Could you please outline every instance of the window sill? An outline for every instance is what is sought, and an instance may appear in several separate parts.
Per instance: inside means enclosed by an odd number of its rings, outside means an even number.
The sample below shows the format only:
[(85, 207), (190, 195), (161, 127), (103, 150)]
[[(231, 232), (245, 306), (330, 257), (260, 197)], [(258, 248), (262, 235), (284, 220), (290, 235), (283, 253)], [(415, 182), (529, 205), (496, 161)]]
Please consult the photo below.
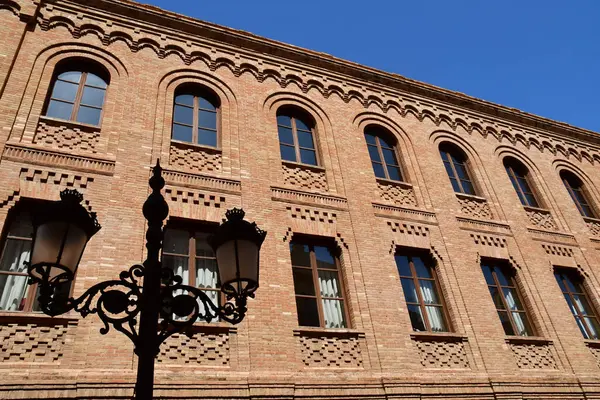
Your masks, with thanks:
[(586, 222), (600, 224), (600, 219), (591, 217), (583, 217), (584, 221)]
[(453, 332), (412, 332), (410, 335), (411, 339), (421, 341), (434, 341), (455, 342), (468, 341), (468, 337), (465, 335)]
[(550, 211), (546, 209), (538, 207), (527, 206), (523, 206), (523, 207), (525, 210), (526, 211), (538, 212), (546, 214), (550, 214)]
[(455, 192), (456, 197), (457, 197), (460, 199), (464, 199), (468, 200), (469, 199), (480, 202), (487, 202), (487, 199), (483, 197), (480, 196), (467, 194), (463, 193), (459, 193)]
[(307, 164), (295, 162), (290, 161), (282, 160), (282, 164), (286, 166), (292, 167), (296, 167), (313, 170), (313, 171), (318, 172), (325, 172), (325, 168), (319, 166)]
[(589, 347), (596, 348), (600, 348), (600, 339), (584, 339), (584, 343)]
[(205, 151), (211, 153), (215, 154), (219, 154), (222, 153), (222, 149), (215, 147), (199, 144), (188, 142), (175, 140), (171, 140), (171, 144), (172, 144), (179, 147), (183, 147), (192, 148)]
[[(234, 334), (237, 333), (238, 327), (232, 326), (228, 323), (224, 322), (219, 322), (209, 323), (201, 321), (202, 322), (195, 322), (191, 328), (192, 332), (217, 333), (230, 333)], [(180, 333), (185, 334), (185, 331)]]
[(530, 344), (545, 345), (549, 345), (553, 343), (553, 340), (537, 336), (506, 336), (505, 339), (506, 343), (513, 344)]
[(392, 185), (401, 187), (405, 189), (412, 189), (413, 185), (407, 182), (401, 181), (392, 180), (384, 178), (376, 178), (376, 181), (379, 183), (388, 185)]
[(20, 324), (29, 323), (42, 323), (50, 325), (55, 324), (57, 325), (77, 321), (81, 318), (78, 315), (73, 313), (67, 313), (63, 315), (52, 317), (40, 312), (5, 311), (0, 311), (0, 325), (11, 323), (16, 323)]
[(310, 327), (299, 327), (293, 330), (294, 336), (300, 336), (304, 335), (309, 336), (319, 335), (330, 336), (344, 336), (365, 337), (365, 332), (354, 329), (344, 328), (332, 328)]
[(57, 125), (66, 126), (70, 128), (77, 128), (86, 131), (100, 131), (100, 126), (96, 125), (87, 124), (74, 121), (56, 118), (45, 116), (40, 116), (38, 121), (48, 123), (53, 125)]

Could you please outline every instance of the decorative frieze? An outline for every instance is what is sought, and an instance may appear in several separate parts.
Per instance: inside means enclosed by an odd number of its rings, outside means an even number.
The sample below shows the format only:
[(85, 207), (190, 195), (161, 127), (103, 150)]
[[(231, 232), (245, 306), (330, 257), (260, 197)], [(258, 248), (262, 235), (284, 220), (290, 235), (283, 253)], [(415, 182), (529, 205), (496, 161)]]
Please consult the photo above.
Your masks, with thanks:
[(588, 217), (584, 218), (588, 228), (593, 236), (598, 237), (600, 237), (600, 221), (599, 219), (591, 218), (586, 218)]
[(417, 203), (413, 187), (409, 184), (401, 182), (396, 182), (385, 180), (378, 180), (377, 183), (379, 197), (380, 197), (382, 201), (390, 203), (399, 206), (417, 207)]
[(277, 201), (298, 204), (302, 204), (340, 210), (345, 210), (349, 207), (346, 198), (329, 194), (322, 194), (312, 193), (286, 188), (271, 186), (271, 190), (272, 200)]
[(170, 146), (169, 161), (169, 165), (176, 168), (196, 172), (220, 172), (222, 169), (222, 155), (220, 150), (206, 148), (186, 143), (172, 141)]
[(177, 365), (196, 366), (219, 367), (230, 367), (230, 333), (228, 329), (215, 329), (217, 330), (196, 331), (191, 337), (184, 334), (175, 334), (164, 342), (160, 348), (160, 352), (157, 358), (158, 366), (162, 365)]
[(450, 336), (448, 337), (424, 337), (413, 335), (412, 339), (420, 358), (421, 364), (424, 368), (433, 369), (470, 369), (470, 364), (468, 354), (466, 338)]
[(62, 121), (46, 118), (40, 118), (33, 141), (36, 144), (60, 149), (68, 151), (98, 153), (98, 145), (100, 137), (100, 128), (96, 127), (74, 124), (66, 121)]
[(50, 184), (67, 187), (75, 187), (80, 189), (84, 189), (88, 187), (88, 185), (94, 181), (94, 177), (88, 177), (81, 174), (75, 174), (59, 173), (52, 171), (33, 168), (22, 168), (20, 172), (20, 179), (24, 182), (30, 182), (44, 184)]
[(298, 330), (293, 333), (298, 339), (299, 348), (302, 362), (305, 367), (312, 368), (354, 368), (352, 369), (364, 368), (362, 343), (364, 342), (364, 333), (325, 331), (310, 331)]
[(542, 246), (546, 253), (549, 255), (564, 257), (570, 257), (570, 258), (574, 257), (574, 250), (571, 248), (563, 246), (557, 245), (546, 244), (542, 244)]
[(237, 180), (223, 178), (199, 174), (190, 173), (166, 169), (162, 172), (166, 183), (173, 186), (215, 190), (229, 193), (238, 194), (241, 190), (241, 183)]
[(508, 344), (517, 364), (520, 369), (558, 369), (558, 365), (552, 351), (552, 344), (548, 342), (524, 342), (514, 341), (510, 340)]
[(481, 219), (492, 219), (492, 214), (491, 209), (486, 199), (475, 196), (466, 195), (462, 194), (456, 194), (459, 204), (461, 213), (468, 216)]
[(457, 220), (461, 229), (472, 231), (477, 231), (496, 234), (507, 236), (513, 236), (509, 225), (498, 222), (492, 221), (481, 221), (481, 220), (462, 217), (457, 217)]
[(525, 207), (525, 210), (532, 226), (553, 231), (558, 230), (558, 227), (555, 221), (550, 212), (550, 211), (542, 209), (530, 207)]
[(282, 163), (283, 181), (284, 179), (285, 184), (300, 188), (302, 188), (317, 191), (327, 191), (328, 188), (325, 170), (321, 168), (291, 163)]
[(599, 368), (600, 368), (600, 346), (599, 346), (595, 343), (593, 344), (589, 343), (587, 344), (590, 351), (594, 357)]

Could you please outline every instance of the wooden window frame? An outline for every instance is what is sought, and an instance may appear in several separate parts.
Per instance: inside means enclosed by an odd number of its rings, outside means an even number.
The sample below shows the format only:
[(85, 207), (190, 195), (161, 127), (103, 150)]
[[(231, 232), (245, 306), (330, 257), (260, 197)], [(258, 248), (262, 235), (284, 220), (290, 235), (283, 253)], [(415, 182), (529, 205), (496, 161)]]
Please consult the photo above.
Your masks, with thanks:
[[(598, 312), (592, 301), (584, 284), (584, 280), (577, 271), (567, 268), (555, 268), (554, 272), (555, 278), (559, 275), (567, 275), (575, 285), (579, 286), (580, 292), (572, 292), (569, 287), (562, 278), (562, 283), (566, 290), (566, 292), (558, 285), (563, 295), (568, 295), (573, 307), (577, 310), (577, 314), (574, 314), (570, 304), (567, 304), (568, 307), (576, 321), (575, 321), (579, 328), (582, 326), (589, 340), (598, 340), (593, 338), (585, 321), (584, 317), (595, 319), (597, 326), (600, 326), (600, 320), (598, 317)], [(577, 295), (583, 297), (588, 304), (593, 314), (584, 314), (575, 301), (573, 295)], [(582, 324), (577, 322), (578, 317)], [(598, 333), (600, 336), (600, 331)]]
[[(481, 266), (487, 266), (490, 268), (495, 285), (491, 285), (486, 281), (487, 288), (493, 287), (497, 289), (500, 298), (504, 309), (497, 309), (493, 297), (492, 301), (497, 312), (505, 312), (507, 315), (513, 331), (513, 335), (506, 334), (509, 336), (514, 336), (521, 337), (536, 336), (536, 330), (531, 321), (527, 307), (521, 292), (521, 289), (516, 278), (516, 273), (510, 266), (499, 263), (493, 260), (486, 259), (481, 262)], [(504, 295), (503, 288), (514, 289), (518, 299), (524, 310), (511, 310)], [(525, 319), (531, 331), (529, 335), (524, 336), (518, 334), (518, 330), (512, 314), (514, 312), (525, 315)], [(502, 285), (495, 271), (496, 268), (500, 269), (509, 280), (510, 280), (511, 286)]]
[[(586, 218), (597, 218), (597, 213), (596, 209), (592, 204), (584, 184), (577, 176), (567, 171), (563, 171), (560, 176), (562, 181), (568, 192), (573, 202), (576, 206), (581, 215)], [(584, 200), (585, 201), (584, 205), (589, 209), (591, 215), (587, 215), (584, 208), (575, 194), (575, 192), (579, 192)], [(579, 183), (578, 187), (574, 189), (571, 180), (576, 178)]]
[[(37, 293), (37, 289), (38, 283), (33, 283), (35, 284), (30, 285), (24, 298), (23, 309), (21, 310), (0, 310), (2, 312), (37, 312), (33, 310), (33, 305), (35, 301), (35, 296)], [(3, 258), (9, 239), (25, 241), (32, 242), (32, 238), (13, 236), (7, 233), (3, 239), (2, 253), (0, 253), (0, 261)], [(4, 271), (0, 270), (0, 275), (15, 276), (23, 276), (28, 277), (28, 273), (20, 273), (16, 272)], [(7, 229), (10, 230), (10, 223)]]
[[(438, 333), (432, 330), (427, 311), (426, 306), (442, 307), (442, 313), (447, 330), (447, 332), (452, 332), (452, 329), (446, 303), (445, 298), (441, 289), (437, 272), (437, 268), (433, 265), (434, 263), (429, 255), (425, 254), (421, 254), (414, 252), (407, 252), (397, 251), (394, 256), (404, 256), (408, 258), (410, 271), (412, 276), (401, 275), (399, 266), (397, 266), (398, 275), (401, 283), (402, 278), (408, 279), (412, 280), (416, 290), (418, 303), (405, 301), (407, 307), (410, 305), (415, 305), (419, 307), (427, 332)], [(437, 304), (425, 304), (421, 293), (419, 280), (433, 281), (438, 296), (441, 302)], [(418, 277), (416, 268), (411, 258), (418, 257), (422, 259), (425, 265), (430, 271), (433, 278), (424, 278)]]
[[(218, 96), (212, 94), (201, 89), (196, 90), (190, 89), (185, 90), (180, 90), (175, 92), (173, 100), (173, 114), (171, 128), (171, 139), (172, 137), (175, 125), (179, 125), (192, 128), (192, 141), (190, 142), (183, 141), (172, 139), (178, 142), (189, 143), (200, 146), (213, 147), (209, 145), (200, 143), (198, 141), (198, 130), (202, 129), (215, 132), (216, 136), (216, 145), (214, 148), (220, 148), (221, 142), (221, 105)], [(175, 107), (178, 106), (193, 109), (193, 118), (192, 125), (185, 124), (175, 121)], [(216, 120), (216, 129), (201, 127), (200, 128), (198, 115), (200, 111), (214, 112)], [(181, 95), (189, 95), (193, 97), (193, 106), (191, 107), (189, 105), (177, 103), (177, 97)], [(216, 108), (213, 111), (205, 108), (201, 108), (199, 98), (201, 98), (210, 103)]]
[[(84, 104), (85, 107), (92, 108), (100, 111), (100, 115), (98, 124), (92, 126), (101, 126), (102, 122), (108, 89), (110, 84), (108, 79), (101, 73), (92, 68), (67, 68), (58, 69), (53, 76), (51, 87), (44, 109), (44, 115), (50, 118), (54, 118), (56, 117), (46, 115), (51, 101), (72, 104), (73, 108), (70, 116), (68, 120), (69, 121), (79, 124), (84, 124), (91, 125), (86, 123), (78, 122), (77, 118), (81, 104), (84, 90), (86, 86), (105, 91), (102, 107), (100, 107)], [(74, 84), (74, 82), (59, 79), (59, 76), (66, 72), (77, 72), (81, 73), (81, 77), (78, 86), (75, 98), (72, 103), (63, 99), (55, 98), (53, 97), (55, 86), (58, 81)], [(90, 73), (105, 81), (106, 87), (102, 87), (86, 84), (87, 78)]]
[[(334, 246), (326, 243), (321, 243), (317, 240), (295, 239), (289, 243), (309, 246), (309, 251), (310, 267), (294, 265), (292, 259), (292, 269), (297, 268), (306, 270), (310, 269), (312, 273), (312, 278), (315, 295), (301, 295), (294, 293), (296, 297), (316, 299), (319, 321), (319, 327), (325, 329), (336, 329), (334, 328), (326, 328), (326, 323), (324, 318), (323, 303), (322, 304), (323, 297), (320, 290), (318, 272), (319, 270), (332, 271), (336, 271), (342, 297), (325, 297), (328, 299), (342, 301), (344, 310), (344, 316), (346, 323), (346, 327), (340, 329), (349, 329), (351, 325), (348, 309), (347, 293), (343, 279), (340, 261)], [(327, 247), (332, 254), (336, 265), (336, 269), (318, 268), (317, 260), (314, 250), (314, 246)]]
[[(283, 116), (290, 118), (291, 127), (294, 144), (293, 145), (296, 157), (296, 161), (284, 160), (282, 159), (283, 162), (288, 162), (311, 166), (321, 167), (320, 156), (317, 144), (317, 138), (316, 127), (312, 120), (298, 112), (290, 111), (285, 111), (276, 113), (276, 117)], [(298, 130), (296, 124), (296, 120), (301, 120), (303, 124), (309, 127), (313, 142), (314, 148), (301, 147), (298, 138)], [(305, 150), (314, 151), (315, 153), (316, 164), (315, 165), (302, 162), (300, 150)], [(290, 129), (290, 127), (282, 125), (281, 126), (277, 120), (276, 126), (279, 131), (279, 127)], [(288, 143), (282, 143), (279, 139), (279, 144), (284, 146), (291, 147)], [(301, 129), (302, 132), (308, 132), (302, 129)]]
[[(536, 208), (540, 208), (541, 206), (538, 195), (532, 183), (529, 171), (526, 167), (512, 160), (505, 160), (504, 165), (506, 171), (509, 176), (511, 183), (516, 182), (513, 186), (523, 206)], [(524, 191), (520, 183), (519, 179), (521, 175), (516, 174), (518, 169), (526, 172), (522, 176), (522, 178), (527, 186), (528, 192)], [(527, 193), (531, 194), (536, 204), (528, 204), (529, 202), (525, 194)]]
[[(453, 176), (448, 178), (455, 179), (461, 191), (458, 193), (470, 196), (478, 196), (478, 190), (473, 179), (472, 180), (471, 166), (468, 157), (465, 156), (462, 151), (453, 145), (443, 143), (439, 148), (440, 153), (446, 153), (449, 159), (448, 162), (451, 168)], [(466, 175), (470, 184), (473, 188), (473, 193), (467, 193), (457, 172), (456, 166), (452, 156), (454, 154), (458, 154), (463, 161), (458, 163), (464, 167)], [(447, 163), (446, 162), (442, 154), (441, 156), (443, 164)], [(447, 171), (445, 167), (444, 168), (447, 174)]]
[[(400, 182), (405, 182), (404, 172), (400, 160), (400, 154), (398, 150), (398, 145), (396, 141), (391, 147), (386, 147), (386, 149), (391, 149), (394, 153), (396, 160), (397, 164), (391, 166), (398, 168), (400, 176), (400, 180), (396, 180), (389, 177), (388, 164), (385, 159), (383, 153), (381, 142), (388, 144), (382, 137), (382, 133), (375, 130), (369, 130), (365, 129), (364, 134), (373, 136), (376, 140), (376, 144), (374, 145), (367, 142), (367, 148), (370, 146), (376, 146), (381, 162), (374, 161), (370, 156), (371, 162), (372, 163), (382, 164), (383, 168), (385, 177), (383, 178), (391, 181)], [(379, 180), (381, 178), (376, 176)]]

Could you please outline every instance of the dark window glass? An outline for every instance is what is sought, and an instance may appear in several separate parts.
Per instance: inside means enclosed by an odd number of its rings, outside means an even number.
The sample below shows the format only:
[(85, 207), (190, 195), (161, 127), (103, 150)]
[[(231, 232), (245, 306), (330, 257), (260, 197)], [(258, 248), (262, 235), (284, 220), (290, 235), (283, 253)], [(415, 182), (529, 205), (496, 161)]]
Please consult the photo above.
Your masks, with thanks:
[(534, 334), (529, 322), (527, 314), (522, 304), (520, 297), (520, 293), (513, 275), (508, 267), (499, 263), (485, 260), (481, 264), (482, 271), (485, 277), (490, 293), (506, 335), (530, 336)]
[(74, 121), (99, 126), (106, 92), (108, 85), (106, 81), (97, 74), (86, 69), (81, 71), (66, 71), (59, 74), (53, 79), (52, 91), (48, 100), (45, 113), (46, 116), (56, 118)]
[(582, 278), (574, 271), (566, 269), (555, 269), (555, 277), (567, 303), (574, 317), (581, 332), (586, 339), (600, 339), (600, 327), (598, 323), (597, 315), (595, 311), (588, 300), (586, 291), (584, 287)]
[(374, 172), (376, 177), (398, 181), (402, 181), (402, 176), (398, 161), (396, 145), (389, 139), (391, 134), (379, 127), (370, 126), (366, 128), (364, 133), (367, 144), (368, 151), (372, 162)]
[(467, 160), (463, 153), (457, 148), (448, 144), (443, 144), (440, 148), (440, 153), (447, 173), (452, 185), (454, 192), (472, 195), (476, 194), (468, 172)]
[(566, 188), (582, 216), (592, 218), (596, 218), (596, 215), (588, 200), (587, 194), (584, 187), (583, 182), (577, 177), (573, 174), (567, 171), (561, 171), (561, 177)]
[(340, 280), (338, 268), (338, 261), (330, 247), (294, 241), (290, 245), (290, 252), (291, 256), (299, 326), (318, 326), (328, 328), (347, 328), (347, 314), (342, 284)]
[(419, 255), (410, 253), (404, 254), (398, 253), (395, 257), (397, 268), (399, 273), (410, 318), (413, 330), (418, 331), (447, 332), (448, 330), (443, 302), (439, 294), (439, 290), (434, 269)]
[[(178, 92), (175, 97), (174, 104), (172, 135), (173, 140), (183, 141), (213, 147), (218, 147), (218, 122), (219, 114), (218, 99), (210, 93), (206, 93), (201, 89), (188, 88), (184, 93)], [(182, 126), (190, 127), (183, 130)]]
[(519, 162), (513, 159), (506, 158), (504, 162), (505, 168), (513, 186), (521, 202), (524, 206), (539, 207), (538, 203), (529, 184), (529, 174), (527, 168)]
[(310, 165), (318, 165), (318, 162), (314, 140), (314, 129), (313, 125), (308, 123), (309, 118), (294, 110), (289, 110), (283, 109), (277, 116), (278, 133), (280, 142), (281, 156), (283, 160), (288, 161), (299, 162)]

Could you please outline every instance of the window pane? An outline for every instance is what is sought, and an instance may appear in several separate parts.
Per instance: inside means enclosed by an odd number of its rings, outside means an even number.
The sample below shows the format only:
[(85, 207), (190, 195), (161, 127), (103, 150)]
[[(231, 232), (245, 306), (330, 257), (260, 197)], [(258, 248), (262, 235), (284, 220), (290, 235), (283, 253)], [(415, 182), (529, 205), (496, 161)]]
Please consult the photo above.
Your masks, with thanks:
[(301, 149), (300, 152), (302, 164), (303, 163), (311, 165), (317, 165), (316, 155), (315, 151)]
[(163, 261), (162, 263), (163, 267), (167, 268), (173, 271), (175, 275), (181, 276), (185, 285), (189, 284), (189, 266), (188, 257), (179, 256), (163, 255)]
[(448, 152), (444, 151), (440, 151), (440, 153), (441, 157), (444, 162), (450, 162), (450, 158)]
[(482, 270), (487, 284), (490, 285), (495, 285), (495, 282), (493, 278), (491, 269), (490, 267), (486, 265), (482, 265)]
[(574, 292), (581, 292), (579, 288), (571, 278), (572, 277), (566, 274), (563, 274), (564, 281), (566, 281), (567, 287), (569, 291)]
[(216, 131), (207, 130), (203, 129), (199, 129), (198, 132), (198, 144), (200, 144), (208, 146), (217, 147), (217, 135)]
[(187, 256), (189, 253), (189, 233), (183, 230), (167, 229), (165, 235), (164, 241), (163, 252), (168, 253), (182, 254)]
[(376, 146), (368, 145), (368, 149), (370, 157), (372, 161), (381, 162), (381, 161), (378, 149)]
[(218, 286), (218, 272), (216, 260), (212, 259), (208, 259), (196, 258), (196, 277), (195, 286), (202, 289), (216, 289)]
[(311, 129), (301, 120), (296, 118), (295, 120), (296, 124), (296, 128), (299, 130), (310, 131)]
[(174, 109), (174, 120), (175, 122), (192, 126), (193, 124), (193, 109), (188, 107), (176, 105)]
[(563, 279), (562, 275), (555, 273), (555, 278), (559, 286), (563, 292), (567, 291), (566, 287), (564, 286)]
[(202, 97), (198, 97), (198, 100), (199, 108), (210, 110), (216, 110), (216, 107), (211, 102), (206, 99)]
[(65, 82), (57, 80), (55, 83), (51, 98), (63, 100), (70, 102), (74, 102), (75, 100), (78, 88), (78, 85), (73, 83)]
[(410, 269), (408, 257), (403, 255), (396, 255), (395, 258), (396, 264), (400, 275), (403, 276), (411, 277), (412, 275), (411, 269)]
[(379, 178), (386, 178), (385, 171), (384, 173), (383, 165), (375, 162), (372, 162), (372, 164), (375, 176)]
[(295, 149), (293, 146), (289, 146), (282, 144), (281, 143), (280, 148), (281, 156), (282, 160), (296, 162), (296, 156)]
[(401, 282), (405, 298), (406, 303), (419, 303), (414, 282), (412, 279), (405, 278), (401, 278)]
[(280, 142), (285, 144), (294, 145), (293, 133), (291, 128), (287, 128), (279, 126), (278, 127), (278, 134)]
[(573, 298), (578, 308), (582, 314), (587, 315), (594, 315), (593, 311), (590, 306), (585, 296), (581, 295), (577, 295), (575, 294), (574, 293)]
[(457, 178), (455, 176), (455, 174), (450, 163), (446, 162), (443, 162), (444, 166), (449, 177), (449, 178), (453, 179)]
[(343, 302), (340, 300), (322, 299), (322, 303), (325, 323), (325, 328), (346, 328), (346, 323)]
[(195, 235), (196, 251), (196, 257), (216, 257), (213, 250), (208, 243), (207, 239), (210, 234), (204, 233), (198, 233)]
[(594, 212), (592, 210), (588, 205), (582, 204), (581, 207), (582, 207), (583, 215), (586, 217), (594, 218), (595, 216)]
[(450, 178), (450, 181), (452, 185), (454, 192), (458, 193), (462, 193), (462, 190), (460, 186), (459, 185), (457, 180), (453, 178)]
[(331, 251), (328, 247), (319, 246), (315, 246), (314, 249), (315, 255), (317, 262), (317, 267), (319, 268), (336, 269), (335, 259)]
[(576, 322), (582, 334), (585, 339), (591, 339), (591, 335), (589, 335), (584, 324), (584, 321), (579, 317), (575, 317)]
[(432, 332), (446, 332), (447, 330), (444, 319), (443, 314), (441, 307), (426, 306), (425, 308), (431, 328)]
[(600, 328), (596, 319), (588, 317), (584, 317), (584, 322), (587, 327), (589, 332), (590, 332), (590, 339), (598, 339), (599, 337), (600, 332)]
[(59, 79), (75, 83), (79, 83), (82, 73), (78, 71), (66, 71), (68, 72), (64, 72), (59, 75), (58, 76), (58, 80)]
[(577, 315), (579, 312), (579, 311), (575, 306), (571, 298), (568, 294), (565, 294), (563, 295), (573, 315)]
[(493, 269), (495, 273), (501, 286), (512, 286), (512, 284), (508, 277), (507, 277), (502, 269), (497, 267)]
[(49, 104), (48, 109), (46, 113), (46, 116), (68, 120), (72, 117), (71, 116), (73, 105), (69, 103), (62, 102), (51, 100)]
[(311, 269), (301, 268), (293, 268), (293, 276), (295, 291), (295, 295), (308, 295), (315, 296), (315, 289), (313, 279), (313, 274)]
[(521, 303), (515, 290), (516, 289), (508, 288), (503, 288), (503, 294), (506, 301), (508, 307), (512, 310), (523, 310), (523, 307)]
[(193, 129), (192, 127), (175, 124), (173, 126), (173, 135), (172, 139), (175, 140), (183, 141), (188, 142), (192, 142), (193, 138)]
[(509, 319), (507, 312), (503, 311), (498, 311), (498, 314), (506, 335), (513, 335), (515, 334)]
[(497, 287), (493, 286), (491, 286), (487, 288), (489, 288), (490, 294), (493, 300), (495, 307), (500, 310), (504, 310), (506, 308), (505, 307), (502, 301), (501, 296), (499, 292)]
[(469, 180), (469, 177), (467, 173), (466, 168), (464, 165), (460, 164), (454, 164), (456, 171), (458, 175), (459, 179), (464, 180)]
[(0, 277), (0, 310), (15, 311), (23, 310), (28, 287), (27, 282), (29, 278), (25, 275), (6, 275), (2, 274)]
[(24, 240), (8, 238), (3, 252), (2, 253), (2, 258), (0, 264), (0, 271), (8, 271), (18, 273), (27, 273), (27, 269), (26, 264), (29, 260), (31, 241), (27, 240)]
[(106, 82), (102, 79), (96, 75), (92, 73), (88, 73), (87, 76), (86, 80), (85, 85), (94, 86), (102, 88), (106, 88), (107, 86)]
[(198, 123), (200, 128), (204, 128), (216, 130), (217, 128), (217, 113), (208, 111), (200, 110), (198, 114)]
[(309, 246), (304, 244), (290, 243), (290, 249), (292, 265), (296, 266), (300, 266), (311, 267), (310, 258)]
[(440, 300), (438, 297), (434, 282), (427, 280), (419, 280), (421, 295), (425, 304), (440, 304)]
[(307, 148), (314, 149), (314, 145), (313, 141), (312, 134), (311, 132), (298, 131), (297, 134), (298, 134), (298, 138), (299, 146), (302, 147)]
[(525, 313), (520, 313), (514, 312), (512, 313), (513, 321), (517, 330), (517, 335), (524, 336), (530, 336), (533, 332), (530, 326)]
[(277, 124), (291, 128), (291, 118), (287, 116), (279, 115), (277, 117)]
[(376, 140), (375, 136), (371, 135), (372, 134), (365, 133), (365, 139), (368, 144), (376, 145)]
[(413, 330), (416, 331), (426, 331), (424, 320), (422, 315), (420, 307), (416, 305), (408, 305), (408, 310)]
[(104, 100), (105, 90), (86, 86), (84, 89), (81, 104), (89, 105), (101, 108)]
[(529, 193), (525, 193), (526, 204), (532, 207), (538, 207), (538, 205), (537, 201), (533, 195), (534, 194)]
[(424, 264), (423, 260), (419, 257), (412, 257), (412, 261), (415, 267), (416, 271), (418, 277), (423, 278), (433, 278), (430, 268)]
[(317, 301), (316, 298), (310, 298), (296, 297), (296, 304), (297, 308), (298, 320), (300, 326), (308, 326), (319, 327), (320, 325), (318, 313)]
[[(52, 299), (58, 302), (64, 302), (70, 297), (71, 283), (64, 283), (58, 285), (54, 290), (51, 296)], [(32, 304), (32, 311), (38, 312), (42, 311), (39, 302), (40, 291), (40, 287), (38, 284), (34, 298)], [(29, 292), (30, 288), (28, 288), (26, 293), (24, 297), (27, 297), (27, 293)]]
[(175, 102), (178, 104), (189, 105), (187, 106), (193, 107), (194, 102), (193, 101), (194, 96), (189, 94), (181, 94), (175, 97)]
[(462, 187), (465, 194), (475, 195), (475, 191), (473, 186), (470, 181), (467, 181), (461, 180)]
[(77, 117), (77, 121), (83, 123), (94, 125), (99, 125), (101, 113), (101, 109), (92, 108), (90, 107), (80, 106)]
[(397, 181), (402, 181), (400, 171), (398, 167), (390, 166), (387, 167), (389, 178), (389, 179)]
[(385, 162), (389, 165), (398, 165), (398, 164), (395, 153), (393, 150), (383, 148), (382, 151)]

